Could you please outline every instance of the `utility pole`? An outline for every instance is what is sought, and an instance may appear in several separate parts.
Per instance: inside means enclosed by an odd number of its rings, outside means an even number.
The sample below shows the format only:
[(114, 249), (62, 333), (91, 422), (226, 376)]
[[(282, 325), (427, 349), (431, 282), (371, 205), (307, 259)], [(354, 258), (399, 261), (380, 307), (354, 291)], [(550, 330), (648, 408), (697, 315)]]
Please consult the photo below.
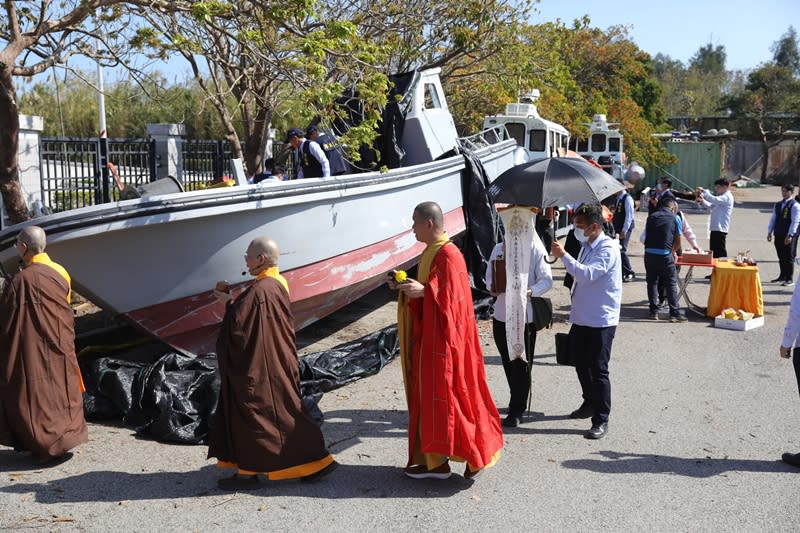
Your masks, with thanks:
[[(97, 203), (105, 203), (110, 202), (110, 192), (108, 158), (108, 144), (105, 107), (104, 94), (104, 82), (102, 65), (99, 59), (97, 60), (98, 94), (99, 130), (99, 166), (100, 166), (98, 174), (101, 180), (100, 191), (102, 197), (98, 199)], [(96, 51), (99, 52), (99, 38), (96, 42)]]

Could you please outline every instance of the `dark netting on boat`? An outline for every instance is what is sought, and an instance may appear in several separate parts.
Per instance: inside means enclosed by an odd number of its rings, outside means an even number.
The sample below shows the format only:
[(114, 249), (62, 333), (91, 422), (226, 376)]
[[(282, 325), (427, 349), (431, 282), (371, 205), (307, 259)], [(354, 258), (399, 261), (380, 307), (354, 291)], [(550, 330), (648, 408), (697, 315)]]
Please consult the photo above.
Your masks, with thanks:
[(469, 151), (464, 149), (465, 167), (462, 173), (462, 192), (466, 229), (461, 248), (465, 258), (470, 276), (471, 287), (473, 288), (473, 298), (477, 304), (481, 300), (490, 298), (484, 281), (486, 269), (491, 252), (497, 243), (498, 227), (498, 217), (494, 204), (487, 194), (486, 190), (490, 184), (485, 170), (479, 158)]
[[(382, 114), (377, 136), (371, 146), (364, 145), (360, 147), (359, 152), (361, 159), (357, 164), (360, 169), (375, 170), (384, 167), (390, 169), (402, 167), (405, 152), (401, 145), (406, 116), (412, 99), (412, 89), (417, 83), (420, 75), (417, 71), (388, 76), (392, 86), (387, 99), (387, 103)], [(333, 124), (333, 129), (336, 134), (343, 134), (352, 126), (360, 124), (364, 118), (363, 104), (357, 91), (349, 90), (335, 101), (342, 112)]]
[[(216, 407), (220, 384), (216, 356), (209, 354), (194, 358), (167, 351), (162, 347), (148, 345), (123, 352), (111, 357), (98, 356), (90, 360), (81, 360), (81, 368), (87, 390), (84, 396), (84, 407), (87, 419), (96, 421), (121, 420), (138, 433), (161, 441), (194, 444), (206, 442), (210, 420)], [(398, 355), (399, 349), (396, 329), (393, 325), (361, 338), (324, 351), (313, 353), (300, 358), (299, 367), (304, 408), (318, 423), (322, 423), (323, 416), (317, 405), (323, 393), (376, 373)]]

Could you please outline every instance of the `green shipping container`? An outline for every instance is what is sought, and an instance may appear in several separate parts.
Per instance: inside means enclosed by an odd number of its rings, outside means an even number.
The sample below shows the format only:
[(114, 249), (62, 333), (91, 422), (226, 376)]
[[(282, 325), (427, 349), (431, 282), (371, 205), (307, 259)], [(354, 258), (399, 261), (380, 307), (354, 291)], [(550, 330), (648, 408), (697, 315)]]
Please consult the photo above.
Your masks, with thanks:
[(693, 142), (665, 142), (664, 145), (668, 152), (678, 157), (678, 163), (664, 167), (658, 167), (647, 169), (646, 185), (651, 185), (661, 176), (673, 179), (672, 189), (693, 190), (697, 187), (710, 188), (717, 179), (724, 176), (724, 170), (723, 165), (726, 146), (724, 142), (703, 141)]

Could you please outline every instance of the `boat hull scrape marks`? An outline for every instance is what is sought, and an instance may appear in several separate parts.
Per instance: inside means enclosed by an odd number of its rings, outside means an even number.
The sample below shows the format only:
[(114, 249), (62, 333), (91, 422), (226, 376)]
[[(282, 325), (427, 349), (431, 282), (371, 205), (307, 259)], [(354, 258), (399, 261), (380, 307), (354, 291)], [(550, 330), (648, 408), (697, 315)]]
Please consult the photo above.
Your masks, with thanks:
[[(407, 268), (414, 264), (424, 248), (410, 230), (382, 242), (310, 265), (282, 272), (289, 285), (296, 328), (301, 329), (355, 301), (385, 282), (385, 274), (394, 268)], [(213, 352), (224, 308), (211, 291), (200, 294), (125, 313), (125, 317), (142, 329), (151, 333), (181, 351), (197, 354)], [(445, 214), (445, 228), (454, 238), (464, 232), (465, 224), (462, 210), (459, 208)], [(235, 297), (250, 285), (250, 281), (232, 286), (232, 293)]]

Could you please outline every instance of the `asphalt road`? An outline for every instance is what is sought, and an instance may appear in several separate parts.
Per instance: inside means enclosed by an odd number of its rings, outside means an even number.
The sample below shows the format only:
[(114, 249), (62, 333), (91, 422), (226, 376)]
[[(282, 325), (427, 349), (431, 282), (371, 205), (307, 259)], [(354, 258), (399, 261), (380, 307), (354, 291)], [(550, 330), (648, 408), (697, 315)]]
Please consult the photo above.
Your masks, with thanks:
[[(641, 244), (631, 244), (632, 259), (641, 279), (624, 285), (622, 321), (617, 331), (611, 363), (612, 407), (609, 436), (596, 442), (581, 437), (589, 422), (566, 417), (580, 402), (580, 389), (573, 369), (555, 365), (553, 333), (567, 330), (568, 292), (560, 283), (564, 269), (556, 267), (557, 287), (552, 292), (559, 323), (539, 335), (533, 373), (533, 415), (520, 427), (507, 432), (505, 449), (499, 463), (472, 483), (457, 475), (446, 481), (415, 481), (402, 476), (406, 455), (406, 416), (399, 365), (393, 362), (379, 374), (328, 394), (320, 402), (327, 418), (323, 428), (329, 447), (342, 466), (320, 483), (275, 482), (253, 493), (227, 493), (216, 488), (215, 480), (222, 475), (206, 457), (205, 446), (174, 446), (137, 438), (128, 428), (90, 424), (90, 442), (80, 447), (71, 462), (46, 470), (31, 468), (22, 455), (0, 448), (0, 528), (58, 531), (586, 531), (734, 531), (800, 531), (797, 497), (800, 470), (779, 462), (782, 451), (800, 452), (800, 402), (790, 363), (777, 356), (792, 290), (768, 283), (778, 272), (774, 249), (765, 239), (770, 205), (780, 197), (778, 187), (738, 191), (728, 251), (749, 249), (760, 265), (766, 312), (765, 326), (744, 333), (713, 328), (711, 321), (691, 315), (688, 324), (648, 321)], [(379, 291), (300, 338), (307, 352), (380, 327), (394, 319), (394, 303), (385, 304), (385, 292)], [(480, 323), (489, 382), (498, 405), (505, 405), (509, 394), (487, 322)], [(702, 279), (689, 287), (693, 300), (703, 302), (708, 295), (708, 282)], [(691, 225), (702, 235), (708, 217), (690, 214)], [(644, 224), (644, 213), (637, 213), (636, 238)]]

